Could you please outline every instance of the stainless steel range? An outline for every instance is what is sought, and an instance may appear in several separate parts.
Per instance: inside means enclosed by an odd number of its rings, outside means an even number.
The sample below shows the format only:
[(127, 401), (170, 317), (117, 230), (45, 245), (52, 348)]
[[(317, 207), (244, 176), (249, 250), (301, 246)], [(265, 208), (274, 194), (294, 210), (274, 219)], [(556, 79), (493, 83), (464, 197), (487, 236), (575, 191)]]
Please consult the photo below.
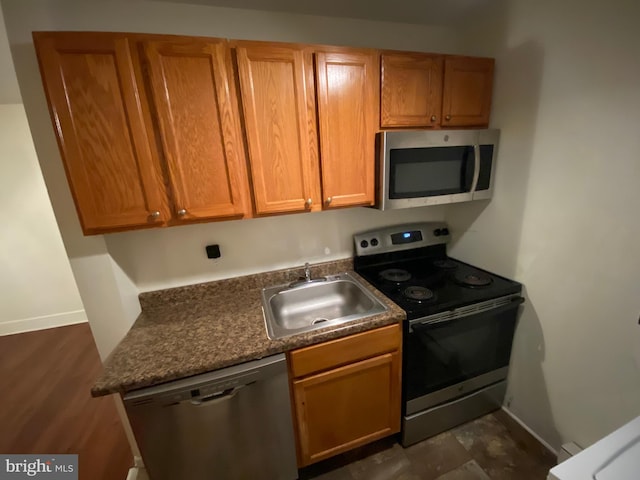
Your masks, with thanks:
[(407, 319), (403, 327), (403, 402), (402, 445), (407, 446), (496, 409), (502, 405), (506, 389), (506, 382), (513, 338), (519, 307), (525, 301), (521, 295), (521, 284), (448, 257), (446, 253), (446, 244), (450, 238), (448, 227), (443, 221), (400, 225), (361, 233), (354, 236), (356, 255), (354, 261), (355, 271), (407, 312)]

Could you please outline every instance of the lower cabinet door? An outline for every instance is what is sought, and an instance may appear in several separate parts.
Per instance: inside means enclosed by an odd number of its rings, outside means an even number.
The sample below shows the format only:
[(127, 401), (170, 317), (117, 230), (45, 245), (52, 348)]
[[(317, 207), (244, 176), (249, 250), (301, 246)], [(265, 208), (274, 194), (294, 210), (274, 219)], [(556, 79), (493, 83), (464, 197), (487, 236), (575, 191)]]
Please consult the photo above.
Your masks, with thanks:
[(293, 385), (300, 450), (300, 464), (305, 466), (397, 432), (400, 428), (400, 354), (396, 351), (294, 381)]

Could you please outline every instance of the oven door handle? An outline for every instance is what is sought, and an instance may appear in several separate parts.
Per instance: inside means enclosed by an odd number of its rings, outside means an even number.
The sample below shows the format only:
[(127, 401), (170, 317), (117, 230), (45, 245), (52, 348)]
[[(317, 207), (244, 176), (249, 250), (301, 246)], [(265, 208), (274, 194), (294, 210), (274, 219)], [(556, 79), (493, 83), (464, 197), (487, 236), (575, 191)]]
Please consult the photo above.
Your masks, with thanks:
[(516, 308), (525, 301), (524, 297), (518, 296), (509, 299), (508, 303), (491, 308), (474, 310), (471, 309), (467, 310), (463, 306), (460, 310), (463, 310), (456, 315), (456, 310), (442, 314), (435, 314), (433, 319), (428, 318), (420, 320), (415, 320), (410, 323), (410, 331), (418, 332), (428, 328), (431, 326), (451, 321), (469, 316), (489, 314), (493, 315), (502, 313), (514, 308)]

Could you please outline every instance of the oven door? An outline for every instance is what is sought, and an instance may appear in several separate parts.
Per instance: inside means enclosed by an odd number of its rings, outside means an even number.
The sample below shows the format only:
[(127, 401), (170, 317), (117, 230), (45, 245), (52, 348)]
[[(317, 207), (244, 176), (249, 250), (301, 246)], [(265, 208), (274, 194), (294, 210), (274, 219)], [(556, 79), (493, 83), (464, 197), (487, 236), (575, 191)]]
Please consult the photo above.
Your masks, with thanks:
[(406, 416), (465, 395), (506, 378), (519, 305), (525, 300), (518, 295), (511, 295), (423, 318), (410, 321), (404, 344), (405, 359), (403, 384)]

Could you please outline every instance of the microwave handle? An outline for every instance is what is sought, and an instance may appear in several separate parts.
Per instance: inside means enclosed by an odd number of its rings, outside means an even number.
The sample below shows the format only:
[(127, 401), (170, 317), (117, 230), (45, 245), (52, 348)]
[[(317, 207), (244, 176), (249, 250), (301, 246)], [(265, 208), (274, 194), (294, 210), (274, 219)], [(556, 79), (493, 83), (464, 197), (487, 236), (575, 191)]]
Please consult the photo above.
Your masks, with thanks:
[(476, 190), (479, 179), (480, 169), (480, 148), (478, 143), (473, 145), (474, 150), (474, 154), (475, 162), (473, 178), (470, 193), (473, 194)]

